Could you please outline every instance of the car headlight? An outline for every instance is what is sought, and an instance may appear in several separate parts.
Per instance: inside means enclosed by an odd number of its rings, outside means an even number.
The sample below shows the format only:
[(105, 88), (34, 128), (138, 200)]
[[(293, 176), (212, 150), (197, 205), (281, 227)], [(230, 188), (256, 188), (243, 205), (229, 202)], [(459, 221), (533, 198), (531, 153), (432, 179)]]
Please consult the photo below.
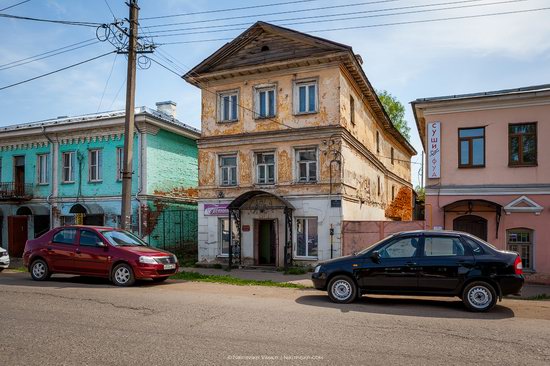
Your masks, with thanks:
[(178, 259), (176, 255), (173, 255), (174, 263), (178, 263)]
[(146, 256), (140, 256), (139, 258), (139, 262), (145, 264), (157, 264), (157, 262), (154, 257)]
[(319, 273), (322, 266), (320, 264), (316, 266), (314, 270), (314, 273)]

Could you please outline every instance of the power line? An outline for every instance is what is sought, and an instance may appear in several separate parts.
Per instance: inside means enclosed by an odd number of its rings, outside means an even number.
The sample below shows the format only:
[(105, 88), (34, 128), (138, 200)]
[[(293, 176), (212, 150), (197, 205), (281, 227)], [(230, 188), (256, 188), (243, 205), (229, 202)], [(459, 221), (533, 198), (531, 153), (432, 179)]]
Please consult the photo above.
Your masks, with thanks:
[[(542, 7), (544, 8), (539, 8), (492, 13), (471, 15), (451, 17), (440, 18), (411, 21), (407, 21), (388, 23), (383, 23), (359, 26), (355, 26), (335, 28), (328, 29), (308, 30), (302, 32), (309, 33), (316, 33), (332, 31), (373, 28), (390, 26), (416, 24), (438, 22), (467, 19), (480, 18), (486, 17), (506, 15), (527, 13), (550, 10), (550, 7)], [(227, 38), (205, 39), (158, 43), (157, 46), (164, 45), (184, 44), (221, 41), (233, 40), (235, 38)]]
[(104, 0), (105, 3), (108, 8), (109, 11), (113, 17), (113, 19), (117, 20), (116, 19), (116, 17), (113, 11), (108, 2), (108, 0)]
[(126, 83), (126, 78), (125, 78), (120, 86), (108, 109), (109, 110), (111, 109), (118, 97), (123, 87)]
[(0, 9), (0, 12), (3, 11), (7, 10), (22, 4), (29, 2), (31, 0), (24, 0), (26, 1), (22, 1), (13, 5), (6, 7), (2, 9)]
[(106, 83), (101, 96), (99, 105), (98, 106), (97, 112), (99, 112), (106, 90), (112, 75), (116, 61), (118, 54), (119, 53), (115, 53), (115, 55)]
[(5, 70), (24, 65), (30, 63), (45, 59), (51, 57), (69, 52), (86, 47), (100, 43), (100, 41), (93, 41), (92, 39), (93, 42), (85, 44), (75, 47), (71, 48), (51, 54), (37, 58), (31, 59), (24, 62), (14, 63), (8, 66), (2, 67), (0, 67), (0, 71), (1, 71)]
[(63, 71), (76, 66), (95, 60), (113, 53), (116, 51), (111, 51), (100, 55), (83, 61), (61, 68), (44, 74), (25, 80), (12, 84), (2, 87), (0, 87), (0, 91), (6, 89), (26, 83), (40, 78), (54, 74), (58, 72)]
[[(465, 5), (456, 6), (433, 9), (426, 9), (392, 13), (361, 16), (357, 16), (335, 19), (330, 19), (324, 20), (321, 22), (333, 22), (347, 20), (351, 20), (384, 17), (402, 15), (424, 13), (448, 10), (462, 9), (474, 7), (497, 5), (530, 1), (528, 0), (506, 0), (489, 3)], [(247, 29), (240, 27), (238, 28), (198, 31), (157, 35), (152, 35), (149, 37), (160, 37), (164, 36), (168, 37), (186, 35), (214, 33), (233, 31), (241, 31)], [(396, 8), (395, 9), (399, 9), (414, 8), (430, 6), (437, 6), (449, 4), (461, 4), (471, 2), (478, 2), (484, 0), (463, 0), (452, 2), (415, 6)], [(362, 12), (348, 13), (343, 13), (336, 15), (325, 15), (302, 18), (293, 18), (296, 19), (308, 19), (322, 17), (328, 17), (348, 15), (354, 14), (369, 13), (394, 9), (381, 9), (383, 10), (371, 10)], [(320, 21), (313, 21), (301, 21), (281, 24), (282, 26), (299, 25), (303, 24), (320, 23)], [(224, 25), (227, 26), (248, 25), (248, 23), (242, 23), (244, 24), (228, 25)], [(273, 22), (283, 21), (285, 20), (270, 20)], [(155, 31), (158, 32), (166, 32), (164, 31)]]
[(205, 14), (213, 13), (228, 12), (240, 10), (244, 10), (267, 7), (278, 6), (316, 1), (319, 0), (299, 0), (297, 1), (291, 1), (279, 3), (259, 5), (250, 6), (233, 8), (222, 9), (218, 9), (206, 11), (195, 12), (166, 15), (150, 17), (144, 17), (140, 19), (144, 20), (161, 19), (167, 18), (187, 16)]
[[(389, 11), (411, 9), (446, 5), (459, 4), (484, 1), (485, 0), (463, 0), (458, 1), (439, 3), (389, 8), (361, 11), (332, 14), (327, 14), (311, 16), (280, 19), (271, 19), (267, 21), (274, 23), (298, 20), (302, 21), (306, 19), (311, 19), (328, 18), (352, 15), (375, 13)], [(239, 23), (235, 24), (213, 25), (196, 27), (150, 31), (151, 34), (185, 31), (203, 29), (222, 28), (240, 26), (246, 26), (250, 23)], [(482, 6), (501, 4), (511, 2), (518, 2), (529, 1), (527, 0), (510, 0), (508, 1), (495, 2), (493, 3), (479, 4), (457, 7), (451, 7), (436, 9), (430, 9), (417, 11), (394, 13), (378, 15), (379, 16), (386, 16), (438, 11), (465, 7)], [(301, 22), (297, 23), (282, 24), (284, 25), (301, 24), (311, 23), (309, 22)], [(337, 21), (351, 19), (349, 18), (340, 18), (342, 19), (326, 20), (327, 21)], [(316, 20), (315, 23), (319, 23)]]
[(284, 11), (272, 13), (268, 13), (251, 15), (246, 15), (230, 17), (218, 18), (202, 20), (183, 22), (163, 24), (152, 25), (148, 26), (144, 26), (144, 28), (154, 28), (171, 26), (176, 25), (180, 25), (202, 23), (206, 23), (216, 21), (220, 21), (240, 19), (247, 18), (255, 18), (265, 16), (277, 15), (303, 12), (343, 8), (355, 7), (360, 6), (399, 1), (401, 0), (378, 0), (376, 1), (372, 1), (350, 4), (328, 6)]
[(0, 17), (23, 20), (42, 22), (60, 24), (76, 26), (93, 27), (95, 28), (102, 25), (102, 23), (88, 22), (73, 21), (63, 20), (57, 20), (37, 18), (27, 17), (23, 16), (19, 16), (8, 14), (0, 14)]

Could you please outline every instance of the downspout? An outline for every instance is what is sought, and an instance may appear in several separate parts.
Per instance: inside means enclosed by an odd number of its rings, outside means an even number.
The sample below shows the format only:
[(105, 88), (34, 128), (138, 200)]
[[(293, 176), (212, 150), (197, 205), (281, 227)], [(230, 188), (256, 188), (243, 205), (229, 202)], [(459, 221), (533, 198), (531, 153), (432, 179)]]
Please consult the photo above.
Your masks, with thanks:
[(138, 167), (138, 190), (135, 195), (135, 198), (138, 203), (137, 213), (138, 215), (138, 234), (141, 238), (142, 234), (142, 215), (141, 210), (142, 206), (142, 202), (139, 197), (139, 195), (143, 189), (143, 174), (144, 176), (143, 167), (143, 149), (144, 145), (143, 140), (143, 133), (135, 124), (135, 129), (139, 132), (138, 147), (139, 152)]
[(57, 198), (57, 176), (58, 164), (57, 166), (58, 158), (58, 143), (53, 141), (47, 134), (45, 126), (42, 125), (42, 133), (50, 143), (51, 149), (50, 147), (52, 169), (51, 180), (51, 192), (48, 196), (46, 200), (49, 206), (50, 217), (49, 218), (50, 229), (54, 227), (54, 218), (53, 209), (54, 205), (52, 202), (52, 198), (55, 199)]

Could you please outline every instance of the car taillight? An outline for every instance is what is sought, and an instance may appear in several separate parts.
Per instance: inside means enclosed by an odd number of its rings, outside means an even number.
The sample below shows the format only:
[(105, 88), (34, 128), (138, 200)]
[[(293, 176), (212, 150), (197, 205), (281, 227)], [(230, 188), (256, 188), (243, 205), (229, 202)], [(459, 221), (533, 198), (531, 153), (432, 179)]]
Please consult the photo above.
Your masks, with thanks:
[(514, 263), (515, 274), (517, 275), (521, 275), (523, 272), (522, 262), (520, 256), (517, 256)]

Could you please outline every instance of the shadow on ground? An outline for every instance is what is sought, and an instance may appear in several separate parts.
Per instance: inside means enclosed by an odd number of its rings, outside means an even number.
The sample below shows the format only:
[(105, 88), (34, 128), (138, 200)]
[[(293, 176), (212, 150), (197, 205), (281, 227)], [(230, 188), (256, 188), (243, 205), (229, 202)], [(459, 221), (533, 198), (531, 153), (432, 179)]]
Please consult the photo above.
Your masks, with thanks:
[(514, 311), (505, 306), (497, 305), (489, 312), (483, 313), (468, 312), (460, 300), (452, 298), (424, 298), (400, 297), (364, 296), (352, 304), (337, 304), (332, 302), (327, 295), (307, 295), (297, 298), (296, 302), (303, 305), (313, 306), (336, 309), (342, 312), (362, 312), (374, 314), (396, 315), (441, 318), (454, 318), (494, 320), (510, 318), (515, 316)]

